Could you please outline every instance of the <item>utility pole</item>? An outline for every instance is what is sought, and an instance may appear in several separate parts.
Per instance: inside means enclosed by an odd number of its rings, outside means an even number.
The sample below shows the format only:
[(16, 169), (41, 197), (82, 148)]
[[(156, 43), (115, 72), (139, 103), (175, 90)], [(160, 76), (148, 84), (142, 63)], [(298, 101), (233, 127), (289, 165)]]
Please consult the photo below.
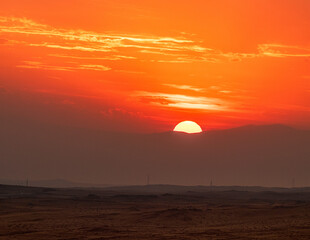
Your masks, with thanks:
[(150, 177), (151, 176), (147, 175), (147, 185), (150, 185)]

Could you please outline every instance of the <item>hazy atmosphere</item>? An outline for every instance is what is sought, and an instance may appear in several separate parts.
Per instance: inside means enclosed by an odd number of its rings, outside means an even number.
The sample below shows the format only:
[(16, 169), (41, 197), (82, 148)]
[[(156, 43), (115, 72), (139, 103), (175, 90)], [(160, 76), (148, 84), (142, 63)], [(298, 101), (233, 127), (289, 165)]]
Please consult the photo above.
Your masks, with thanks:
[(226, 130), (215, 130), (191, 135), (186, 133), (172, 132), (145, 134), (104, 132), (95, 130), (40, 125), (20, 124), (18, 128), (14, 125), (10, 128), (2, 129), (1, 144), (2, 152), (0, 173), (2, 178), (23, 180), (23, 185), (28, 178), (30, 185), (34, 180), (55, 179), (64, 179), (84, 183), (110, 184), (127, 185), (134, 184), (143, 185), (147, 184), (147, 174), (151, 184), (210, 185), (211, 180), (216, 185), (252, 185), (289, 187), (296, 186), (300, 187), (309, 186), (310, 152), (309, 144), (310, 140), (310, 131), (298, 130), (282, 125), (258, 126), (248, 126)]

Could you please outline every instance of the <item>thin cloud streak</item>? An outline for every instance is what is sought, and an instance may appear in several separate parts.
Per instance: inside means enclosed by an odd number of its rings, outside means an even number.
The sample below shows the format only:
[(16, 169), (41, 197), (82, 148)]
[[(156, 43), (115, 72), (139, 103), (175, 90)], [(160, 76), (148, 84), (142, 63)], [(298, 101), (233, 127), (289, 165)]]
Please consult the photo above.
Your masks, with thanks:
[(136, 57), (129, 56), (115, 55), (108, 56), (102, 57), (86, 57), (70, 55), (60, 54), (49, 54), (48, 56), (52, 57), (63, 58), (75, 59), (86, 60), (110, 60), (112, 61), (126, 59), (136, 59)]
[(287, 57), (310, 57), (310, 48), (305, 48), (297, 46), (284, 45), (280, 44), (260, 44), (258, 47), (258, 49), (261, 55), (272, 57), (276, 57), (280, 58)]
[(187, 85), (183, 85), (171, 84), (164, 84), (162, 85), (178, 89), (185, 90), (189, 90), (199, 92), (203, 92), (204, 90), (203, 88), (199, 88)]
[(50, 70), (63, 71), (67, 71), (84, 70), (103, 71), (108, 71), (112, 69), (108, 67), (101, 65), (86, 65), (66, 66), (57, 66), (45, 64), (41, 62), (31, 61), (24, 61), (24, 64), (15, 66), (19, 68), (32, 69)]
[(184, 109), (197, 109), (201, 110), (222, 111), (229, 111), (228, 105), (230, 105), (224, 101), (220, 99), (215, 98), (211, 98), (200, 96), (190, 96), (178, 94), (159, 93), (155, 92), (138, 92), (134, 95), (140, 97), (142, 101), (146, 101), (153, 104), (162, 106), (169, 107)]

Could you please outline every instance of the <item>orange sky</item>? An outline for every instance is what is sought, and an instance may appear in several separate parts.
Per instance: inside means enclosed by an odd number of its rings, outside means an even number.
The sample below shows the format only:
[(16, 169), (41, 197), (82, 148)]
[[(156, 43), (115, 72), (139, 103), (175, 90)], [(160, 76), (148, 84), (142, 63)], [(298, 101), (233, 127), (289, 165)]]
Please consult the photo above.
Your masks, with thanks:
[(1, 116), (9, 121), (13, 119), (118, 131), (154, 132), (172, 130), (177, 123), (184, 120), (196, 121), (205, 129), (228, 128), (248, 124), (264, 124), (281, 123), (303, 128), (310, 128), (310, 1), (306, 0), (207, 0), (172, 0), (168, 1), (116, 0), (75, 0), (59, 1), (12, 0), (0, 2), (0, 98)]

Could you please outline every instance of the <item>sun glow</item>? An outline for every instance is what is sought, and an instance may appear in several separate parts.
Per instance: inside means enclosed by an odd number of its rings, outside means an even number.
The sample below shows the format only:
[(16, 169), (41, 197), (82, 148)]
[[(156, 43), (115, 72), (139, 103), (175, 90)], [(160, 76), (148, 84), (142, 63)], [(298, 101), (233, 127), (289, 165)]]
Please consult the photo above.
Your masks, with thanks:
[(183, 121), (176, 125), (176, 126), (173, 131), (179, 132), (192, 133), (198, 133), (202, 132), (202, 130), (200, 126), (196, 123), (192, 121)]

